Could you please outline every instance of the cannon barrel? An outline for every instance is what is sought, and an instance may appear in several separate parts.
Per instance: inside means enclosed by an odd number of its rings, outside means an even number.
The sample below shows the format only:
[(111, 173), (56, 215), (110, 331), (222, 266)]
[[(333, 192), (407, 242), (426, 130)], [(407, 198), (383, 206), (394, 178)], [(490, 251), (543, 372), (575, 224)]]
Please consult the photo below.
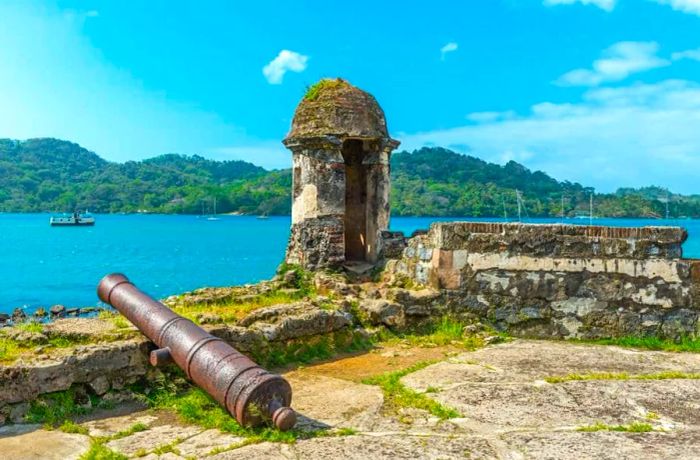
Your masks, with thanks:
[(296, 413), (290, 408), (292, 391), (288, 382), (280, 376), (270, 373), (222, 340), (210, 334), (189, 320), (178, 315), (164, 305), (141, 291), (122, 274), (111, 274), (103, 278), (98, 285), (98, 296), (104, 302), (113, 306), (159, 347), (150, 353), (149, 360), (152, 365), (161, 365), (173, 362), (183, 369), (189, 379), (208, 393), (244, 426), (256, 426), (270, 421), (280, 430), (289, 430), (296, 422)]

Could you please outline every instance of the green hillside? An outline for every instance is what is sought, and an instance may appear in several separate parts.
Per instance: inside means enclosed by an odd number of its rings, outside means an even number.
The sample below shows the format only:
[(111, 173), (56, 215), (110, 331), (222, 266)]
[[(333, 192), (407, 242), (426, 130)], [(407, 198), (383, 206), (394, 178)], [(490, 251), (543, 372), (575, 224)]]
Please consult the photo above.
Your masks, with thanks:
[[(55, 139), (32, 139), (25, 141), (0, 139), (0, 212), (70, 211), (77, 208), (100, 212), (135, 212), (139, 210), (168, 213), (211, 213), (215, 200), (218, 213), (239, 212), (251, 214), (290, 214), (291, 175), (289, 170), (268, 171), (244, 161), (216, 161), (197, 156), (169, 154), (138, 162), (112, 163), (73, 143)], [(540, 171), (532, 171), (513, 161), (502, 166), (440, 148), (424, 148), (413, 152), (398, 152), (392, 156), (392, 214), (397, 215), (469, 216), (517, 216), (516, 189), (522, 194), (522, 216), (557, 216), (561, 214), (563, 195), (565, 215), (586, 214), (592, 189), (576, 183), (560, 182)], [(595, 215), (615, 217), (659, 217), (665, 214), (667, 196), (672, 216), (700, 216), (700, 197), (671, 194), (657, 186), (640, 189), (620, 189), (616, 194), (595, 194)]]

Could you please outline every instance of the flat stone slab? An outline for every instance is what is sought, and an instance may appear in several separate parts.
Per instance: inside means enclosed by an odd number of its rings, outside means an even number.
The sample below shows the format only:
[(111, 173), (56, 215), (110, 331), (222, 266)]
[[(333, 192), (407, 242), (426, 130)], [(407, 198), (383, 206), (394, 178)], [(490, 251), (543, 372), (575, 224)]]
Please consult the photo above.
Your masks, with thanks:
[(245, 438), (231, 435), (232, 434), (223, 433), (215, 429), (210, 429), (191, 437), (176, 446), (180, 456), (185, 457), (202, 458), (206, 456), (216, 449), (223, 449), (241, 445), (245, 440)]
[(236, 460), (269, 458), (290, 459), (351, 459), (362, 460), (373, 459), (382, 460), (405, 459), (413, 460), (418, 458), (433, 459), (488, 459), (497, 458), (497, 453), (489, 443), (482, 439), (467, 437), (429, 436), (398, 436), (388, 433), (384, 434), (348, 436), (335, 438), (318, 438), (300, 441), (293, 445), (281, 445), (267, 443), (249, 446), (219, 454), (210, 458), (214, 460)]
[(138, 412), (132, 414), (114, 417), (110, 417), (89, 421), (81, 425), (88, 429), (88, 435), (95, 437), (108, 437), (127, 430), (137, 424), (141, 424), (150, 427), (159, 417), (147, 412)]
[(700, 459), (700, 431), (695, 430), (672, 434), (662, 433), (572, 432), (524, 433), (513, 433), (504, 436), (504, 440), (510, 449), (510, 458), (517, 459), (557, 460), (564, 459), (595, 460), (657, 460), (680, 459), (695, 460)]
[(381, 391), (378, 387), (365, 385), (344, 380), (320, 375), (292, 373), (286, 376), (294, 389), (293, 404), (295, 410), (305, 417), (303, 421), (319, 428), (340, 428), (369, 429), (379, 416), (384, 399)]
[(591, 345), (552, 341), (515, 340), (515, 341), (484, 348), (476, 351), (462, 354), (447, 361), (430, 367), (430, 371), (421, 371), (406, 377), (405, 381), (417, 388), (438, 387), (468, 382), (532, 382), (550, 376), (560, 376), (575, 373), (601, 372), (639, 374), (646, 374), (667, 371), (680, 371), (690, 373), (700, 373), (700, 353), (676, 353), (630, 349), (612, 346)]
[(178, 444), (205, 430), (197, 426), (188, 426), (160, 425), (145, 431), (138, 432), (123, 438), (111, 441), (107, 443), (107, 447), (115, 451), (128, 456), (133, 456), (139, 453), (149, 453), (159, 447), (171, 444)]
[(47, 431), (39, 428), (35, 425), (19, 425), (0, 428), (0, 458), (18, 460), (75, 460), (90, 449), (90, 438), (86, 435), (65, 433), (57, 430)]

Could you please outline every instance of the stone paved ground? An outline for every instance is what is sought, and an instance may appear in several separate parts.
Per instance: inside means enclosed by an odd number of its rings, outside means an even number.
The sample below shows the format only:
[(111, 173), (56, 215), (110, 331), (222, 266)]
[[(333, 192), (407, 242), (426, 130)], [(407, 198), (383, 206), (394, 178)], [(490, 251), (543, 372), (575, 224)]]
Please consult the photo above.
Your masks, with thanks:
[[(355, 434), (302, 440), (293, 445), (269, 443), (242, 445), (244, 438), (182, 424), (173, 414), (162, 411), (135, 411), (126, 415), (112, 415), (83, 423), (91, 436), (108, 436), (140, 422), (150, 429), (107, 443), (108, 447), (127, 456), (154, 459), (208, 458), (219, 459), (301, 458), (400, 459), (500, 458), (505, 459), (700, 459), (700, 380), (683, 378), (658, 379), (673, 376), (668, 372), (700, 373), (700, 354), (678, 354), (556, 342), (519, 340), (446, 357), (438, 350), (388, 349), (292, 371), (286, 375), (295, 390), (294, 407), (304, 415), (300, 425), (307, 428), (320, 427), (352, 428)], [(13, 426), (0, 429), (0, 457), (10, 459), (76, 459), (89, 448), (90, 436), (45, 430), (37, 426)], [(423, 411), (407, 408), (388, 410), (380, 388), (359, 383), (362, 378), (392, 368), (405, 367), (416, 361), (441, 356), (442, 361), (403, 377), (402, 383), (456, 410), (463, 416), (443, 421)], [(594, 372), (625, 373), (632, 375), (656, 374), (657, 379), (604, 379), (547, 383), (544, 378)], [(652, 424), (653, 431), (640, 433), (607, 431), (583, 432), (576, 428), (597, 424), (606, 427), (636, 423)], [(153, 453), (159, 446), (173, 444), (170, 452)]]

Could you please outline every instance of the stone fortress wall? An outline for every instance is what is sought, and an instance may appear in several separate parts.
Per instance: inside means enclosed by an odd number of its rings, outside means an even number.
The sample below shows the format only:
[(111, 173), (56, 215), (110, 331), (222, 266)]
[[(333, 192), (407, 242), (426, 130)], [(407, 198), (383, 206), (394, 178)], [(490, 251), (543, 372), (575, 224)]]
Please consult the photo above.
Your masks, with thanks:
[(509, 223), (450, 222), (433, 224), (428, 232), (416, 232), (410, 239), (398, 232), (384, 232), (381, 252), (386, 264), (386, 275), (406, 279), (418, 285), (438, 290), (445, 309), (450, 312), (477, 316), (512, 334), (536, 337), (592, 338), (631, 335), (651, 335), (674, 338), (700, 333), (700, 260), (682, 259), (682, 245), (688, 234), (683, 228), (661, 227), (626, 228), (567, 225), (536, 225)]

